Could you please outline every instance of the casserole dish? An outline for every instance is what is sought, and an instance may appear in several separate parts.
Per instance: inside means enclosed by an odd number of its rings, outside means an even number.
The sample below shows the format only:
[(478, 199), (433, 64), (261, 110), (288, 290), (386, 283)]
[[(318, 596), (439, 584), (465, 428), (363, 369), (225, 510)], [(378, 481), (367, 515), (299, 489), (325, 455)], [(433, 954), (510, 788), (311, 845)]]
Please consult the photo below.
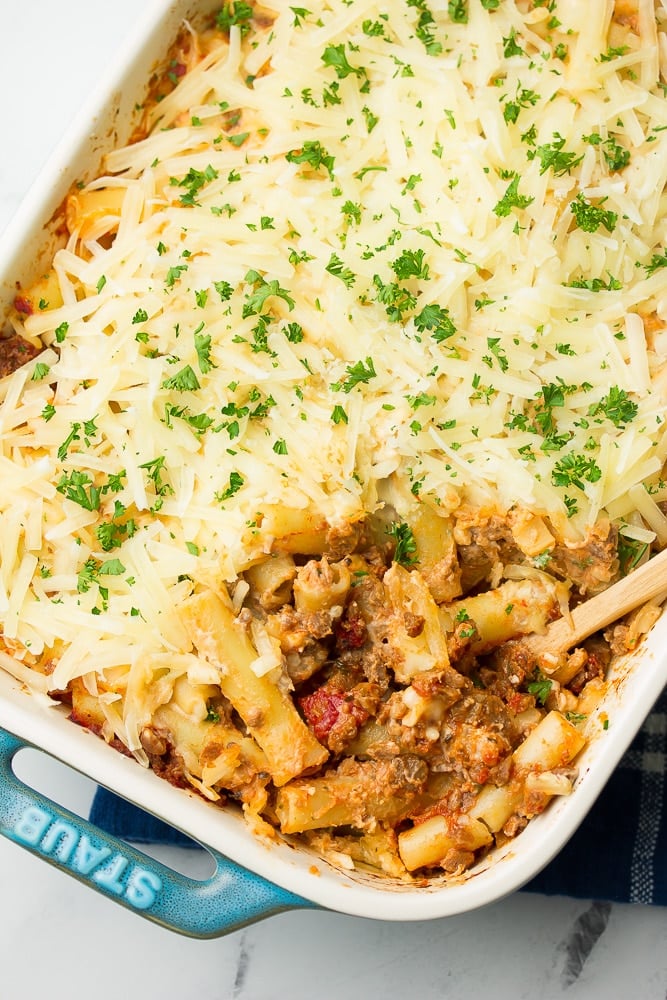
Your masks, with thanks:
[[(320, 861), (314, 867), (312, 857), (295, 853), (294, 849), (282, 845), (269, 849), (253, 842), (243, 847), (236, 840), (246, 841), (246, 833), (236, 830), (236, 818), (225, 816), (223, 821), (202, 810), (200, 803), (193, 803), (192, 818), (183, 816), (184, 795), (171, 789), (155, 789), (156, 799), (148, 791), (152, 775), (145, 789), (135, 788), (130, 798), (152, 809), (217, 849), (221, 849), (284, 888), (289, 887), (300, 895), (318, 903), (365, 915), (387, 915), (387, 897), (400, 901), (394, 915), (401, 919), (439, 915), (478, 905), (514, 888), (545, 862), (556, 847), (545, 834), (558, 815), (571, 818), (560, 825), (565, 837), (581, 816), (571, 805), (577, 800), (585, 809), (587, 800), (580, 790), (588, 786), (593, 796), (606, 776), (604, 770), (596, 770), (591, 762), (584, 758), (581, 765), (582, 775), (595, 774), (596, 779), (581, 779), (576, 796), (559, 804), (538, 824), (537, 845), (543, 840), (551, 846), (532, 855), (528, 835), (494, 856), (493, 863), (484, 863), (453, 884), (440, 886), (437, 880), (422, 888), (392, 885), (391, 890), (375, 886), (362, 875), (352, 876), (328, 870)], [(88, 869), (95, 870), (94, 883), (123, 898), (130, 905), (155, 913), (156, 882), (143, 872), (131, 883), (123, 882), (120, 872), (128, 857), (114, 854), (110, 869), (101, 869), (86, 856), (81, 863), (83, 849), (72, 847), (73, 839), (70, 829), (56, 835), (53, 827), (43, 827), (39, 812), (33, 812), (16, 819), (12, 828), (15, 836), (57, 859), (67, 858), (82, 875)], [(660, 688), (661, 680), (652, 674), (655, 687), (633, 689), (632, 679), (636, 670), (620, 661), (608, 700), (599, 710), (607, 716), (610, 728), (591, 743), (590, 754), (601, 743), (608, 743), (610, 730), (615, 741), (621, 733), (629, 739)], [(109, 759), (109, 768), (121, 768), (113, 777), (101, 763), (108, 748), (91, 748), (92, 740), (84, 734), (72, 733), (72, 740), (84, 739), (68, 750), (63, 748), (56, 728), (49, 736), (50, 725), (59, 726), (57, 713), (49, 713), (48, 723), (40, 724), (40, 746), (78, 766), (85, 760), (87, 773), (114, 789), (122, 787), (126, 795), (134, 785), (136, 767), (130, 772), (128, 762)], [(155, 38), (159, 38), (161, 47), (179, 19), (191, 12), (183, 5), (170, 9), (160, 31), (141, 48), (129, 69), (123, 93), (132, 95), (133, 81), (146, 78), (146, 68), (156, 56)], [(32, 218), (32, 243), (30, 219), (25, 215), (19, 219), (23, 250), (28, 255), (44, 242), (39, 222), (50, 214), (42, 203)], [(11, 683), (2, 706), (13, 706), (12, 721), (6, 721), (7, 727), (25, 738), (30, 736), (19, 722), (23, 694), (14, 699)], [(61, 196), (74, 179), (86, 173), (86, 164), (74, 156), (71, 172), (63, 178)], [(620, 689), (623, 694), (623, 711), (632, 721), (629, 729), (614, 718), (614, 697)], [(9, 259), (7, 274), (11, 281), (18, 275), (27, 282), (31, 278), (18, 259)], [(296, 897), (278, 894), (274, 906), (297, 905)], [(623, 749), (614, 742), (615, 751), (603, 754), (608, 766)], [(108, 123), (100, 118), (97, 131), (103, 134)], [(103, 142), (88, 153), (99, 158)], [(652, 657), (651, 646), (647, 645), (642, 656)], [(116, 126), (128, 108), (120, 108)], [(14, 746), (10, 741), (5, 749), (10, 757)], [(99, 764), (94, 762), (98, 749), (102, 755)]]

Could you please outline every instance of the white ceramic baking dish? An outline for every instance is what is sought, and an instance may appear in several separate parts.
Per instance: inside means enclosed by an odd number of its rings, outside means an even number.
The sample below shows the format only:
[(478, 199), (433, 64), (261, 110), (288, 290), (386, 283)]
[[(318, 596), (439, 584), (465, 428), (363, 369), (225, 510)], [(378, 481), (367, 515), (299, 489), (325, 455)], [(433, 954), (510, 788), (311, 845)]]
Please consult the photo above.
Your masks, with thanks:
[[(556, 801), (517, 838), (454, 881), (438, 878), (419, 886), (337, 870), (301, 848), (282, 842), (269, 844), (254, 837), (236, 812), (217, 810), (193, 794), (175, 788), (67, 720), (65, 711), (46, 706), (0, 669), (0, 832), (101, 892), (157, 922), (193, 936), (215, 936), (282, 909), (304, 906), (319, 906), (365, 917), (399, 920), (420, 920), (456, 914), (488, 904), (518, 889), (550, 861), (581, 823), (667, 681), (667, 617), (663, 616), (638, 652), (615, 665), (606, 697), (588, 724), (589, 744), (579, 760), (579, 776), (573, 793)], [(92, 173), (106, 150), (128, 138), (135, 104), (142, 97), (152, 68), (175, 36), (183, 17), (198, 18), (220, 4), (178, 0), (155, 0), (137, 20), (123, 53), (64, 139), (0, 241), (0, 319), (13, 298), (17, 280), (27, 284), (38, 274), (54, 240), (49, 221), (73, 181)], [(38, 747), (193, 837), (212, 851), (219, 867), (208, 882), (188, 881), (27, 788), (13, 773), (13, 757), (25, 744)]]

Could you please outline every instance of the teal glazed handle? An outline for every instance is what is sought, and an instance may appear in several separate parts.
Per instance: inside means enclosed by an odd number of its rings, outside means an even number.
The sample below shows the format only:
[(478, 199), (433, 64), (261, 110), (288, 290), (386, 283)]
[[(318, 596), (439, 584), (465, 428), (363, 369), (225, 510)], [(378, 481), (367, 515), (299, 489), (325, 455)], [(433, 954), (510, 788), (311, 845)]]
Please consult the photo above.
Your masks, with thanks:
[(250, 923), (286, 910), (316, 905), (277, 886), (239, 866), (222, 855), (208, 848), (216, 863), (216, 872), (206, 881), (193, 880), (174, 871), (74, 814), (22, 783), (13, 772), (12, 761), (17, 752), (30, 745), (0, 728), (0, 834), (115, 901), (154, 922), (180, 933), (197, 938), (222, 936)]

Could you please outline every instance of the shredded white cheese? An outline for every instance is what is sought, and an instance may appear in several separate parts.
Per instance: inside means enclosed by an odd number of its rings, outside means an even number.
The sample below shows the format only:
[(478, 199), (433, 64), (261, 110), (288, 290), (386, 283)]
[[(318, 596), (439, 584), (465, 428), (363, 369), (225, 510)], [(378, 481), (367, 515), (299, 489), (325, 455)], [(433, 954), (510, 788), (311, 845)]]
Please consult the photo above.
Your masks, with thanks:
[[(263, 556), (281, 530), (274, 508), (303, 513), (303, 523), (341, 523), (375, 509), (389, 493), (453, 508), (462, 501), (495, 506), (502, 513), (517, 504), (545, 517), (561, 540), (581, 541), (604, 511), (656, 534), (665, 543), (667, 519), (641, 483), (658, 491), (667, 443), (665, 435), (667, 107), (658, 73), (665, 70), (664, 14), (614, 21), (612, 0), (525, 5), (513, 1), (311, 3), (306, 10), (271, 0), (252, 24), (241, 20), (215, 45), (203, 35), (202, 56), (149, 113), (150, 135), (106, 157), (103, 174), (78, 192), (83, 220), (53, 262), (62, 301), (34, 311), (19, 329), (50, 346), (49, 353), (10, 376), (1, 388), (0, 609), (5, 634), (37, 656), (55, 646), (63, 650), (52, 680), (57, 688), (94, 667), (135, 677), (146, 656), (188, 651), (177, 608), (193, 582), (220, 587)], [(280, 660), (267, 637), (257, 636), (259, 674)], [(107, 191), (110, 206), (87, 219), (85, 197)], [(123, 725), (109, 704), (109, 726)], [(135, 717), (126, 723), (138, 748)]]

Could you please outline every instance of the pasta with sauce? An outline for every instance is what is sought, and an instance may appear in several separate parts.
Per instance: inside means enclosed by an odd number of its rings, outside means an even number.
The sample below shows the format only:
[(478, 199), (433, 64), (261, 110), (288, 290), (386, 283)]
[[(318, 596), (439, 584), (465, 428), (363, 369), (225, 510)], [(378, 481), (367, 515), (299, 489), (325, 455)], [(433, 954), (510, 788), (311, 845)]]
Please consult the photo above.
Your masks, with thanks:
[(0, 499), (0, 611), (4, 667), (69, 709), (72, 718), (167, 779), (222, 806), (235, 801), (259, 835), (295, 837), (336, 863), (403, 878), (464, 871), (574, 785), (576, 763), (611, 657), (633, 648), (660, 612), (651, 605), (545, 668), (521, 642), (637, 566), (667, 542), (666, 329), (667, 15), (653, 0), (602, 0), (591, 8), (568, 0), (467, 0), (459, 4), (318, 2), (306, 10), (274, 0), (265, 4), (225, 3), (205, 25), (186, 24), (149, 89), (132, 142), (106, 155), (98, 175), (73, 189), (63, 209), (64, 241), (46, 274), (15, 297), (0, 355), (3, 495)]

